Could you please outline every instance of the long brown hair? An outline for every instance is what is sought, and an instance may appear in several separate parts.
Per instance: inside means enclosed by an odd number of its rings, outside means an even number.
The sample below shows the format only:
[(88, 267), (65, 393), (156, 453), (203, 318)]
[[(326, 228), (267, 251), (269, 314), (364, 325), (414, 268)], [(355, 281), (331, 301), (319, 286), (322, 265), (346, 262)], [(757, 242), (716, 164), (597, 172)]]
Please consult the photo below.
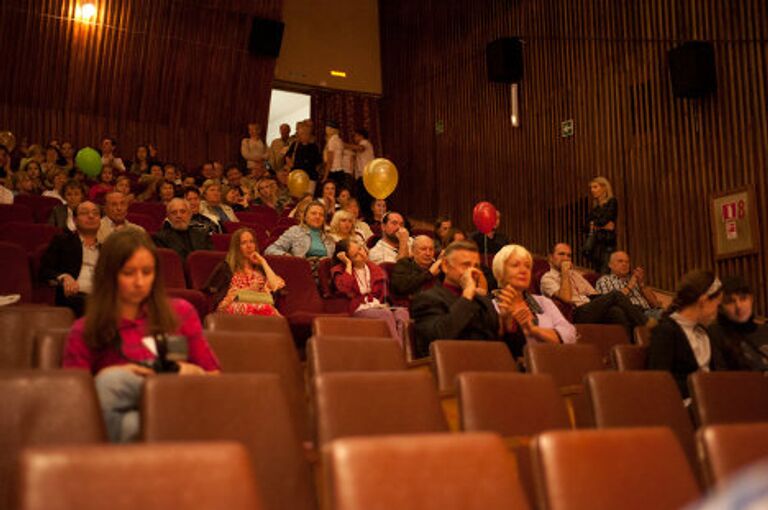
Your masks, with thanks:
[(257, 238), (255, 233), (251, 228), (243, 227), (234, 232), (231, 238), (229, 248), (225, 258), (225, 260), (233, 273), (243, 270), (245, 266), (244, 262), (245, 258), (242, 254), (240, 247), (241, 237), (246, 233), (250, 233), (253, 238), (257, 251), (259, 248)]
[(120, 320), (118, 302), (118, 274), (125, 264), (140, 248), (145, 248), (152, 254), (155, 264), (155, 278), (149, 295), (144, 303), (149, 325), (148, 330), (149, 334), (170, 333), (176, 330), (178, 323), (165, 293), (162, 271), (155, 246), (146, 232), (135, 229), (128, 229), (112, 233), (101, 247), (93, 278), (93, 292), (88, 296), (85, 320), (84, 340), (91, 349), (98, 350), (113, 346), (118, 337), (117, 327)]
[[(716, 279), (716, 275), (710, 271), (696, 269), (689, 272), (683, 276), (678, 284), (673, 301), (667, 309), (667, 313), (674, 313), (695, 304), (701, 296), (706, 294), (709, 291)], [(713, 299), (719, 296), (722, 292), (722, 287), (707, 295), (708, 299)]]

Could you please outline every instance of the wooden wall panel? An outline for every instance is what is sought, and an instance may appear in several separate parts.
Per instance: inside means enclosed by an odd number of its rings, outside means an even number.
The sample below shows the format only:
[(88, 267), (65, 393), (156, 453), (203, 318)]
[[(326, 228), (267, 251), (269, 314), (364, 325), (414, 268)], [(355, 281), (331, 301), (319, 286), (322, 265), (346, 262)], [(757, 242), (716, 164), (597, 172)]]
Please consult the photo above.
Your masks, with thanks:
[(32, 141), (45, 142), (52, 137), (71, 140), (78, 145), (97, 145), (105, 134), (117, 135), (122, 156), (130, 159), (136, 145), (150, 141), (159, 145), (162, 158), (196, 166), (209, 159), (235, 160), (247, 121), (257, 120), (266, 124), (275, 60), (248, 55), (247, 44), (252, 16), (282, 19), (282, 0), (107, 0), (96, 2), (100, 13), (96, 24), (88, 25), (73, 21), (76, 0), (4, 0), (0, 5), (0, 47), (4, 49), (0, 65), (0, 127)]
[[(626, 3), (609, 0), (476, 0), (470, 7), (460, 2), (389, 0), (380, 3), (384, 95), (381, 101), (383, 150), (401, 169), (401, 184), (393, 199), (395, 206), (425, 220), (449, 211), (461, 226), (471, 228), (471, 207), (480, 200), (489, 199), (503, 212), (503, 227), (513, 240), (544, 254), (553, 241), (564, 240), (580, 248), (588, 203), (588, 180), (603, 174), (611, 180), (620, 204), (619, 245), (629, 251), (635, 263), (645, 266), (652, 284), (672, 290), (681, 273), (696, 267), (715, 268), (722, 274), (743, 273), (758, 290), (759, 310), (766, 312), (766, 246), (768, 118), (768, 44), (768, 7), (763, 0), (638, 0)], [(760, 253), (715, 263), (712, 246), (709, 205), (711, 193), (744, 185), (755, 186), (761, 231)], [(689, 38), (714, 42), (718, 80), (717, 94), (701, 101), (673, 98), (666, 51)], [(509, 121), (509, 87), (486, 81), (485, 44), (504, 36), (521, 36), (525, 41), (525, 76), (521, 86), (522, 127), (512, 128)], [(560, 138), (560, 122), (574, 118), (575, 137)], [(442, 121), (446, 132), (436, 134), (435, 121)]]

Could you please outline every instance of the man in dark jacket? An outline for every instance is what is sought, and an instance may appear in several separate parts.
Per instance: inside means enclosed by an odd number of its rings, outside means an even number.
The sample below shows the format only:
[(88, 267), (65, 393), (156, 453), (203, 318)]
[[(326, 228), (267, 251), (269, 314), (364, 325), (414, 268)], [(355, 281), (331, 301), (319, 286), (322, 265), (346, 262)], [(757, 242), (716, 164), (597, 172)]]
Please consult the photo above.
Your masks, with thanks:
[(432, 239), (425, 235), (421, 235), (414, 238), (411, 250), (412, 256), (398, 261), (392, 269), (391, 282), (391, 290), (396, 296), (409, 297), (430, 288), (436, 284), (442, 262), (442, 258), (435, 260), (434, 255), (434, 244)]
[(158, 247), (168, 248), (177, 252), (183, 261), (190, 253), (196, 250), (213, 250), (211, 238), (205, 228), (190, 226), (192, 214), (190, 206), (186, 200), (179, 198), (174, 198), (167, 204), (167, 217), (160, 232), (154, 233), (153, 238)]
[(85, 309), (85, 299), (92, 289), (94, 272), (99, 253), (99, 245), (97, 241), (97, 235), (100, 225), (101, 216), (99, 206), (89, 201), (79, 203), (75, 210), (75, 223), (76, 231), (55, 236), (42, 256), (40, 270), (40, 279), (57, 287), (56, 292), (56, 305), (70, 307), (77, 317), (83, 316)]
[(479, 268), (480, 260), (477, 246), (474, 242), (457, 241), (447, 247), (441, 264), (445, 279), (444, 283), (414, 296), (411, 308), (411, 315), (415, 322), (416, 346), (418, 356), (427, 356), (429, 352), (429, 344), (436, 339), (474, 339), (487, 340), (500, 338), (499, 318), (492, 300), (487, 294), (487, 283)]

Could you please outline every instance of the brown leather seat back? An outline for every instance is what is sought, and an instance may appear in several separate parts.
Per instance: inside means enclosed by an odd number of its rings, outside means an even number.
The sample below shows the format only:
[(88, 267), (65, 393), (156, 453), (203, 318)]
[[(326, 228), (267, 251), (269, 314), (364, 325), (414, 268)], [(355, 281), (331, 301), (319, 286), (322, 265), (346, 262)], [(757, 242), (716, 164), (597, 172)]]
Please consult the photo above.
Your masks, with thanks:
[(540, 507), (552, 510), (647, 510), (676, 510), (695, 500), (699, 495), (699, 489), (683, 452), (671, 431), (665, 428), (635, 428), (637, 429), (591, 430), (544, 433), (537, 438), (533, 445), (534, 472), (537, 484)]
[(693, 408), (698, 423), (703, 426), (707, 425), (749, 422), (768, 422), (768, 378), (758, 372), (697, 372), (689, 376), (688, 384), (693, 401)]
[(650, 344), (651, 331), (648, 327), (644, 326), (637, 326), (634, 330), (634, 343), (639, 346), (648, 347)]
[(244, 443), (250, 452), (265, 509), (274, 510), (286, 508), (304, 510), (316, 508), (310, 469), (303, 452), (299, 436), (295, 429), (278, 376), (274, 374), (223, 374), (219, 376), (157, 376), (148, 379), (145, 385), (141, 411), (143, 437), (147, 441), (188, 441), (233, 440)]
[(307, 358), (310, 372), (314, 375), (330, 372), (349, 371), (388, 371), (403, 370), (407, 369), (403, 353), (397, 342), (390, 338), (331, 336), (315, 336), (307, 343)]
[(517, 366), (513, 357), (506, 345), (502, 342), (449, 340), (440, 340), (429, 343), (430, 352), (432, 359), (432, 369), (437, 381), (439, 391), (443, 394), (455, 394), (457, 390), (457, 383), (456, 378), (460, 373), (468, 371), (507, 372), (517, 372)]
[(256, 333), (268, 333), (283, 334), (291, 337), (291, 330), (285, 317), (273, 316), (252, 316), (240, 315), (217, 312), (209, 314), (205, 317), (204, 325), (206, 330), (215, 331), (230, 331)]
[(558, 387), (562, 387), (582, 384), (584, 376), (591, 371), (601, 370), (605, 368), (599, 350), (596, 346), (588, 344), (567, 344), (563, 345), (547, 344), (527, 344), (524, 349), (525, 361), (529, 371), (535, 374), (551, 374)]
[(630, 344), (630, 339), (626, 329), (623, 326), (615, 324), (576, 324), (575, 326), (577, 333), (577, 344), (588, 344), (595, 345), (599, 349), (605, 368), (610, 367), (610, 353), (612, 348), (617, 345), (626, 345)]
[(112, 510), (159, 510), (173, 508), (223, 508), (235, 510), (259, 510), (265, 507), (260, 502), (247, 452), (242, 445), (231, 443), (167, 443), (154, 445), (54, 447), (29, 449), (22, 454), (20, 487), (21, 499), (20, 510), (98, 510), (108, 508)]
[(506, 436), (529, 436), (551, 429), (568, 429), (570, 426), (565, 404), (551, 376), (547, 375), (465, 372), (458, 376), (459, 400), (462, 431), (490, 431)]
[(768, 423), (713, 425), (700, 428), (697, 434), (697, 438), (704, 462), (705, 470), (707, 477), (711, 484), (721, 484), (732, 475), (748, 465), (768, 457)]
[(391, 333), (385, 321), (377, 319), (368, 319), (348, 317), (315, 317), (312, 322), (312, 330), (314, 336), (343, 336), (387, 338), (391, 337)]
[(34, 368), (49, 370), (61, 368), (64, 348), (70, 328), (50, 328), (37, 331), (34, 338), (33, 357), (33, 364)]
[(334, 441), (325, 453), (326, 479), (331, 508), (338, 510), (433, 510), (444, 509), (481, 510), (529, 509), (517, 479), (514, 460), (507, 452), (504, 444), (497, 436), (490, 434), (429, 434), (425, 435), (372, 438), (351, 438)]
[(21, 305), (0, 307), (0, 331), (2, 331), (2, 342), (0, 342), (0, 369), (27, 369), (33, 367), (34, 338), (37, 331), (52, 328), (69, 328), (74, 320), (74, 316), (71, 310), (67, 308), (36, 305)]
[(677, 387), (670, 373), (665, 371), (627, 371), (623, 372), (604, 371), (591, 373), (586, 377), (588, 394), (593, 409), (596, 426), (600, 428), (667, 426), (673, 431), (691, 461), (692, 467), (697, 465), (697, 460), (692, 424)]
[(296, 429), (305, 440), (311, 440), (313, 436), (311, 423), (307, 410), (308, 403), (306, 398), (304, 374), (295, 345), (290, 337), (280, 333), (267, 333), (224, 331), (205, 331), (206, 338), (219, 359), (223, 373), (252, 373), (265, 372), (279, 375)]
[(447, 426), (431, 376), (424, 371), (397, 371), (393, 372), (342, 372), (322, 374), (315, 378), (315, 407), (317, 411), (318, 437), (321, 445), (339, 437), (448, 431)]
[(20, 450), (28, 446), (52, 444), (74, 444), (102, 442), (107, 438), (91, 374), (81, 370), (51, 371), (27, 370), (23, 371), (0, 371), (0, 400), (2, 407), (0, 414), (0, 508), (12, 508), (12, 481), (14, 477)]
[(615, 345), (611, 350), (611, 356), (612, 366), (619, 371), (638, 370), (645, 370), (647, 361), (647, 347), (636, 345)]

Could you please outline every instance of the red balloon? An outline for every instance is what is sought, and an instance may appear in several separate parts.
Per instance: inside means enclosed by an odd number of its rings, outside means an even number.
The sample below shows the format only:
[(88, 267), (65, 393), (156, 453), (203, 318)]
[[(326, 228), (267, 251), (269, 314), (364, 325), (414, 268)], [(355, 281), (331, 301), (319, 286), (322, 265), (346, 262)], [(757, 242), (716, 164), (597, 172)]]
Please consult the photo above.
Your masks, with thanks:
[(492, 203), (484, 201), (475, 205), (473, 212), (473, 221), (479, 232), (486, 234), (490, 233), (496, 227), (497, 215), (497, 210)]

